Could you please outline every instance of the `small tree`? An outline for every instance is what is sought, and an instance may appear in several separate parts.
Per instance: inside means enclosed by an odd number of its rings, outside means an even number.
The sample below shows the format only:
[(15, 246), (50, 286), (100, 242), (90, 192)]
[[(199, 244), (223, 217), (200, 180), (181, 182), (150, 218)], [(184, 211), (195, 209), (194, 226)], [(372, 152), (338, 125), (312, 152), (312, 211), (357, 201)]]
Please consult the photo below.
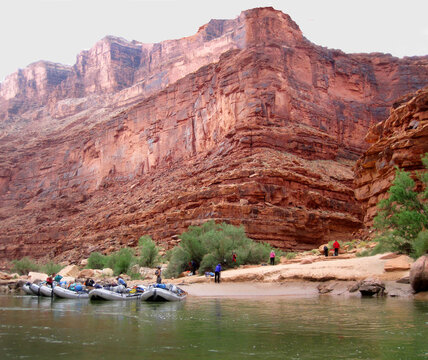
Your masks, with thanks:
[(159, 257), (159, 250), (155, 243), (150, 236), (142, 236), (139, 240), (140, 258), (139, 256), (138, 263), (140, 266), (153, 267), (157, 264)]
[(95, 252), (91, 253), (88, 259), (88, 261), (87, 268), (92, 269), (102, 269), (105, 267), (106, 261), (106, 256), (105, 256), (98, 252)]
[[(414, 191), (415, 183), (408, 172), (396, 168), (396, 175), (392, 185), (388, 192), (390, 196), (386, 199), (382, 200), (377, 204), (380, 210), (374, 219), (374, 226), (379, 232), (377, 239), (379, 243), (378, 249), (395, 251), (416, 256), (421, 253), (425, 253), (428, 249), (424, 247), (426, 237), (425, 233), (428, 226), (428, 214), (427, 195), (428, 175), (426, 171), (419, 173), (418, 176), (426, 190), (419, 192)], [(426, 169), (428, 169), (428, 154), (426, 154), (422, 160)], [(414, 247), (417, 243), (417, 249)]]
[[(255, 242), (247, 237), (243, 227), (236, 227), (227, 223), (217, 224), (213, 221), (209, 221), (200, 226), (190, 226), (187, 232), (183, 233), (180, 237), (181, 241), (180, 245), (173, 249), (168, 267), (165, 276), (169, 277), (178, 275), (185, 270), (189, 268), (189, 262), (193, 260), (195, 262), (199, 272), (212, 271), (218, 263), (222, 264), (223, 269), (239, 266), (241, 264), (256, 264), (267, 260), (271, 247), (266, 244)], [(233, 263), (232, 253), (237, 254), (237, 261)]]

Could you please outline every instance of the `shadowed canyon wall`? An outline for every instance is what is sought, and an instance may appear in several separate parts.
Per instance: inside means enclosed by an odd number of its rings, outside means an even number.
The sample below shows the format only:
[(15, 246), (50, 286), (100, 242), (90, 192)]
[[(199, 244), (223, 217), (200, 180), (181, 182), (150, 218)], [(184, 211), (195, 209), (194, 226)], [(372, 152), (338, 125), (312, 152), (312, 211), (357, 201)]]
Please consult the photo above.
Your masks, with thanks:
[(388, 191), (395, 177), (395, 167), (411, 172), (416, 176), (415, 172), (426, 171), (420, 158), (428, 152), (428, 86), (414, 93), (409, 94), (399, 99), (394, 103), (389, 117), (371, 128), (366, 137), (367, 142), (372, 144), (369, 148), (357, 162), (355, 168), (356, 198), (361, 202), (365, 216), (364, 221), (368, 226), (372, 223), (377, 211), (376, 204), (381, 200), (388, 197)]
[(90, 50), (78, 55), (76, 64), (70, 67), (40, 61), (8, 77), (0, 87), (0, 248), (5, 259), (31, 254), (36, 257), (46, 256), (77, 261), (95, 250), (107, 252), (125, 245), (135, 245), (139, 237), (147, 234), (167, 248), (177, 243), (177, 236), (188, 227), (212, 219), (244, 226), (249, 237), (289, 250), (310, 249), (334, 238), (348, 239), (362, 226), (363, 212), (354, 197), (352, 165), (367, 147), (364, 138), (369, 127), (385, 119), (393, 100), (428, 83), (428, 57), (398, 58), (382, 54), (348, 54), (314, 45), (304, 38), (299, 28), (287, 15), (269, 8), (247, 10), (234, 20), (213, 20), (192, 37), (155, 44), (144, 44), (106, 36)]

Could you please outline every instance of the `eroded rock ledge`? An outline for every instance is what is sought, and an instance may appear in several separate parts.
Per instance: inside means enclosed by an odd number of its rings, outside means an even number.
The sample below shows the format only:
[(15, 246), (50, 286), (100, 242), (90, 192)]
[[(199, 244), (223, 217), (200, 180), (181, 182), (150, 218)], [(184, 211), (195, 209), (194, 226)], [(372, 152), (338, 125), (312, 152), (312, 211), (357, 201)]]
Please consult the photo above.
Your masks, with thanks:
[(244, 225), (249, 237), (286, 249), (301, 250), (313, 248), (332, 239), (350, 239), (362, 223), (362, 211), (354, 198), (352, 164), (366, 148), (364, 140), (368, 127), (386, 118), (387, 110), (396, 98), (425, 85), (428, 79), (428, 57), (398, 59), (384, 54), (346, 54), (317, 46), (305, 39), (297, 25), (286, 15), (270, 8), (245, 11), (236, 20), (212, 21), (192, 37), (150, 45), (109, 37), (96, 44), (94, 48), (79, 55), (77, 63), (71, 68), (39, 62), (4, 82), (0, 90), (0, 261), (27, 255), (79, 262), (93, 252), (134, 245), (140, 236), (149, 235), (166, 248), (174, 246), (178, 235), (188, 227), (211, 219)]

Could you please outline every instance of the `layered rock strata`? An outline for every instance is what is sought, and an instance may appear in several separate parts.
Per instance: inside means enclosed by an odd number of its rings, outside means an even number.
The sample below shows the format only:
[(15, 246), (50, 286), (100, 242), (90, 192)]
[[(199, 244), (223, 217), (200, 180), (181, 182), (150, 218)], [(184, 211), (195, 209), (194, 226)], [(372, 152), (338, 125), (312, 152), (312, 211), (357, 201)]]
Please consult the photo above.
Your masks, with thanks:
[[(30, 254), (36, 257), (48, 256), (76, 261), (94, 251), (108, 251), (126, 245), (135, 245), (140, 236), (147, 234), (168, 248), (177, 242), (177, 236), (188, 227), (212, 219), (244, 226), (249, 237), (289, 250), (314, 248), (334, 238), (349, 239), (361, 225), (361, 210), (354, 198), (352, 164), (367, 146), (363, 140), (369, 126), (381, 121), (393, 100), (405, 93), (421, 88), (428, 81), (428, 57), (399, 59), (383, 54), (346, 54), (314, 45), (304, 38), (298, 27), (288, 16), (270, 8), (245, 11), (236, 20), (212, 21), (192, 37), (150, 45), (108, 37), (87, 52), (82, 53), (72, 68), (47, 63), (33, 86), (29, 74), (33, 66), (1, 84), (0, 116), (1, 121), (0, 154), (0, 246), (4, 258), (14, 258)], [(30, 89), (49, 89), (30, 96)], [(48, 75), (53, 68), (59, 76)]]
[(365, 225), (371, 225), (378, 209), (376, 205), (380, 200), (388, 197), (388, 191), (395, 177), (395, 167), (414, 173), (425, 170), (421, 160), (422, 156), (428, 152), (428, 86), (415, 93), (411, 93), (399, 99), (394, 103), (389, 118), (371, 127), (366, 137), (366, 141), (372, 144), (369, 148), (357, 162), (355, 168), (356, 177), (355, 181), (356, 187), (355, 191), (356, 197), (361, 203), (364, 213), (364, 221)]

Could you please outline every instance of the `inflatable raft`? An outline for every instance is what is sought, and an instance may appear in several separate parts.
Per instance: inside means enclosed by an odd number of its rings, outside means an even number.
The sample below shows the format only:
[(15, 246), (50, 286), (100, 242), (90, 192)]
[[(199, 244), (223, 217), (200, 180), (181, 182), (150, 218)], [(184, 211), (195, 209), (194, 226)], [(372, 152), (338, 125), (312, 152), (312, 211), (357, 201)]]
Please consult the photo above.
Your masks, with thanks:
[(29, 295), (34, 295), (33, 291), (30, 288), (31, 283), (27, 283), (23, 285), (22, 288), (25, 293)]
[(87, 299), (89, 298), (89, 294), (88, 292), (83, 290), (81, 291), (75, 291), (58, 286), (55, 286), (53, 290), (55, 296), (60, 297), (58, 298), (75, 299)]
[(49, 286), (44, 284), (40, 284), (39, 289), (40, 295), (47, 297), (51, 297), (53, 296), (52, 292), (52, 288)]
[(145, 289), (140, 287), (144, 292), (129, 292), (122, 286), (118, 286), (111, 288), (104, 288), (91, 290), (89, 293), (89, 298), (92, 300), (99, 300), (118, 301), (137, 300), (141, 300), (143, 293), (144, 295)]
[(31, 290), (34, 295), (40, 296), (40, 285), (33, 283), (29, 285), (30, 290)]
[(142, 295), (142, 300), (149, 301), (182, 301), (187, 297), (187, 293), (173, 284), (154, 284), (149, 287)]

